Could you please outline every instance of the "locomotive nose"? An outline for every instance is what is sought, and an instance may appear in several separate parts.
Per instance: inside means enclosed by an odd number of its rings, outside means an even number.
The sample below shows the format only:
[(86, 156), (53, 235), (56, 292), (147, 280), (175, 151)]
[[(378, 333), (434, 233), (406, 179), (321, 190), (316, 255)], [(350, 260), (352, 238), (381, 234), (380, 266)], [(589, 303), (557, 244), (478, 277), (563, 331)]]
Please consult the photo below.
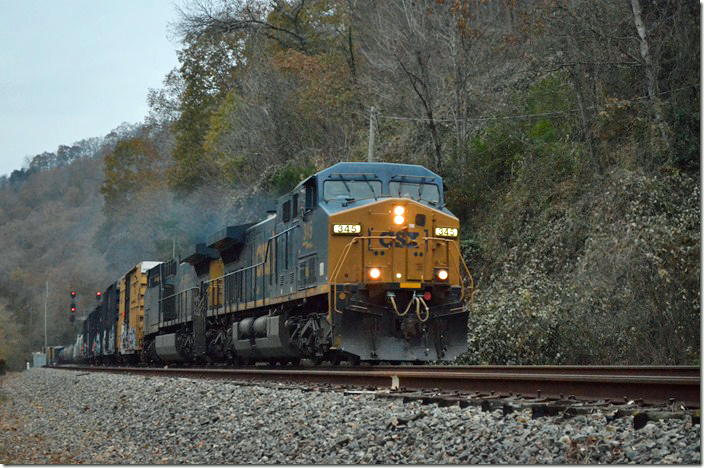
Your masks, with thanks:
[(334, 226), (330, 242), (331, 287), (329, 316), (339, 340), (339, 349), (355, 354), (364, 360), (382, 356), (386, 359), (417, 360), (451, 359), (466, 350), (466, 312), (463, 306), (462, 263), (456, 237), (459, 230), (458, 220), (445, 212), (409, 199), (390, 199), (336, 214), (330, 218), (333, 225), (360, 225), (359, 233), (348, 236), (336, 235)]

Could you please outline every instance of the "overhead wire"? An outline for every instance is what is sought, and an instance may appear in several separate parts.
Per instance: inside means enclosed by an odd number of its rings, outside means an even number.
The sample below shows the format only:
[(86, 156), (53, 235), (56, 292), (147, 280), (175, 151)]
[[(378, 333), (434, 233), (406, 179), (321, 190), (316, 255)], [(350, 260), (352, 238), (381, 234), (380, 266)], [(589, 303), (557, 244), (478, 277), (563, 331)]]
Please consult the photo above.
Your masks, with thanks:
[[(443, 123), (466, 122), (475, 122), (505, 120), (516, 120), (539, 117), (557, 116), (575, 113), (580, 111), (580, 109), (568, 109), (568, 110), (516, 115), (489, 117), (467, 118), (444, 118), (432, 119), (433, 122)], [(377, 107), (375, 114), (375, 119), (381, 118), (389, 120), (425, 122), (430, 122), (431, 119), (420, 117), (411, 117), (382, 114)], [(649, 99), (651, 96), (641, 96), (633, 99), (619, 99), (613, 103), (627, 103), (636, 102)], [(698, 83), (688, 86), (657, 93), (659, 95), (664, 95), (687, 89), (695, 88), (700, 86)], [(597, 105), (585, 107), (584, 109), (592, 110), (607, 107), (608, 104)]]

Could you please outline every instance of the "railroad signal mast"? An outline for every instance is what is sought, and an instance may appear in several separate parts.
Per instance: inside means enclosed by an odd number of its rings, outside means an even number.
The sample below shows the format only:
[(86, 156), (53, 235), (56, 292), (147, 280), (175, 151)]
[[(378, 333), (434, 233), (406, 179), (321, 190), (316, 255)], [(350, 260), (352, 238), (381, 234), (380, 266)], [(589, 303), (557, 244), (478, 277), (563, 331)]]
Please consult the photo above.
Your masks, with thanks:
[(76, 295), (77, 295), (75, 291), (71, 291), (71, 297), (72, 301), (70, 305), (70, 313), (69, 318), (70, 322), (74, 322), (76, 318), (75, 313), (76, 315), (76, 310), (77, 310), (75, 301)]

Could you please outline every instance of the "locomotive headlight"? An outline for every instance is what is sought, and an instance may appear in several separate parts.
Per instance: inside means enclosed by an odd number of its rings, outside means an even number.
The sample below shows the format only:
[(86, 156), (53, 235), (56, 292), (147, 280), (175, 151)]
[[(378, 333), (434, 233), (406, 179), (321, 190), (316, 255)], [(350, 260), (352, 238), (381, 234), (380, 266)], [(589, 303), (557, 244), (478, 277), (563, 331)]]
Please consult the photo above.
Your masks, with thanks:
[(436, 237), (458, 237), (458, 230), (457, 228), (445, 227), (436, 227), (434, 231)]
[(394, 223), (398, 225), (400, 225), (404, 224), (405, 220), (404, 216), (403, 215), (406, 209), (402, 206), (395, 206), (393, 210), (394, 215), (395, 215), (394, 219)]
[(333, 224), (333, 234), (345, 235), (354, 234), (361, 234), (361, 225), (357, 224)]
[(437, 269), (436, 272), (436, 278), (441, 281), (445, 281), (447, 280), (449, 276), (449, 272), (445, 269)]
[(381, 276), (381, 270), (378, 268), (370, 268), (368, 272), (369, 276), (372, 280), (376, 280), (380, 278)]

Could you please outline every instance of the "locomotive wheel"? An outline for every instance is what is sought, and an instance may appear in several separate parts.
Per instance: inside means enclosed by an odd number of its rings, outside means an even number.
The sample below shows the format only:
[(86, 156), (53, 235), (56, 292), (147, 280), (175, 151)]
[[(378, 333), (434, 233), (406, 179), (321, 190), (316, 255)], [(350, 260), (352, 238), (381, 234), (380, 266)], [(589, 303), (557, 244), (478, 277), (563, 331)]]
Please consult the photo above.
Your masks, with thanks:
[(239, 357), (237, 360), (238, 365), (245, 366), (252, 364), (252, 362), (249, 358), (243, 357)]
[(343, 360), (343, 355), (342, 357), (341, 353), (335, 352), (334, 351), (329, 353), (328, 359), (331, 365), (336, 366), (340, 365), (340, 364)]

